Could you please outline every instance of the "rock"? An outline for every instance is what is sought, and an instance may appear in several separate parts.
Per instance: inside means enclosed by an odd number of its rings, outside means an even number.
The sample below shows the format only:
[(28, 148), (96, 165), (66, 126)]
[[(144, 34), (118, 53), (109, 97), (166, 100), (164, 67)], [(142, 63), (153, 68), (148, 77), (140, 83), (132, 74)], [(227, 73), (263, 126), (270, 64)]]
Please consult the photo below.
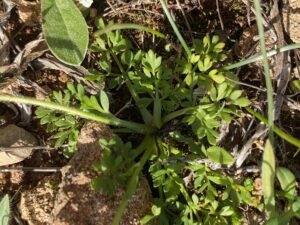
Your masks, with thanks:
[[(61, 183), (57, 186), (59, 182), (59, 174), (54, 175), (43, 179), (34, 189), (22, 193), (21, 198), (20, 209), (22, 216), (30, 225), (44, 225), (48, 224), (55, 225), (110, 225), (113, 219), (115, 212), (124, 193), (123, 189), (119, 188), (114, 195), (108, 195), (94, 191), (91, 187), (91, 181), (97, 174), (92, 168), (92, 163), (100, 160), (101, 149), (98, 141), (100, 137), (109, 139), (112, 135), (108, 127), (97, 123), (88, 123), (82, 129), (78, 141), (78, 150), (66, 166), (62, 168), (62, 174)], [(152, 197), (150, 188), (145, 178), (140, 181), (138, 189), (132, 198), (129, 202), (121, 223), (123, 225), (138, 225), (140, 220), (145, 214), (149, 213), (152, 205)], [(50, 182), (55, 185), (49, 185)]]
[(300, 43), (300, 1), (298, 0), (290, 0), (285, 2), (283, 9), (283, 21), (285, 29), (285, 30), (290, 37), (292, 41), (296, 43)]
[(39, 183), (33, 190), (28, 190), (21, 193), (19, 209), (20, 210), (22, 219), (26, 220), (29, 225), (45, 225), (50, 224), (50, 215), (52, 210), (54, 206), (54, 201), (58, 190), (58, 186), (60, 182), (60, 174), (54, 174), (56, 175), (46, 177), (42, 180)]

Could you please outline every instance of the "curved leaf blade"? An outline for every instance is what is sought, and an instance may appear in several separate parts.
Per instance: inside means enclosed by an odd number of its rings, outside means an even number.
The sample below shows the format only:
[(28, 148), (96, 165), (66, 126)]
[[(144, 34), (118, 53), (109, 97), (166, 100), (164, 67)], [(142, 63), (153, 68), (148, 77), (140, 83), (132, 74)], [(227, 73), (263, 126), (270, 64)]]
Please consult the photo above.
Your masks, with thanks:
[(109, 99), (107, 95), (104, 91), (101, 90), (100, 95), (100, 99), (101, 105), (104, 111), (108, 113), (109, 113)]
[(266, 210), (269, 215), (269, 217), (273, 217), (275, 213), (275, 192), (274, 188), (275, 176), (275, 156), (273, 150), (272, 144), (271, 144), (270, 140), (267, 140), (264, 150), (263, 156), (262, 167), (261, 178), (262, 176), (262, 187), (264, 199), (265, 206)]
[(72, 0), (43, 0), (41, 5), (43, 20), (43, 32), (47, 43), (50, 50), (58, 59), (67, 64), (72, 65), (80, 65), (84, 58), (87, 50), (89, 37), (88, 36), (88, 30), (87, 25), (83, 16), (80, 11)]

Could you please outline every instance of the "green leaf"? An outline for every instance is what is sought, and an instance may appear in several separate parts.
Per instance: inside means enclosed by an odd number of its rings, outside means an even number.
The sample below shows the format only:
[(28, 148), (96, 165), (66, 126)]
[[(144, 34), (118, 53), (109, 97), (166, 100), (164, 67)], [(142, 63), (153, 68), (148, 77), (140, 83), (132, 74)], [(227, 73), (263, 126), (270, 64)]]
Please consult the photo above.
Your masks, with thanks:
[(58, 103), (63, 104), (63, 99), (62, 92), (60, 91), (56, 92), (58, 91), (54, 91), (53, 94), (53, 95), (55, 99)]
[(192, 54), (190, 60), (190, 62), (194, 64), (194, 63), (198, 62), (199, 58), (200, 60), (200, 55)]
[(209, 75), (213, 81), (214, 80), (216, 83), (220, 84), (224, 82), (225, 80), (225, 78), (223, 74), (221, 73), (217, 73), (219, 72), (215, 69), (214, 69), (210, 71), (209, 74)]
[(290, 82), (290, 85), (293, 91), (295, 92), (299, 92), (300, 90), (300, 80), (294, 80)]
[(192, 200), (195, 205), (198, 205), (199, 201), (199, 199), (197, 195), (195, 194), (192, 195)]
[(146, 224), (150, 222), (154, 217), (155, 219), (155, 217), (151, 215), (147, 215), (143, 217), (140, 221), (141, 224)]
[(220, 175), (218, 176), (207, 176), (208, 179), (216, 184), (221, 185), (227, 185), (229, 183), (227, 179), (224, 177)]
[(67, 64), (72, 65), (80, 65), (85, 57), (88, 45), (89, 37), (88, 32), (88, 28), (84, 18), (82, 14), (78, 8), (72, 0), (43, 0), (41, 3), (42, 14), (43, 20), (43, 32), (47, 43), (50, 50), (58, 59)]
[(264, 150), (263, 156), (262, 169), (262, 175), (261, 173), (262, 181), (262, 188), (264, 197), (264, 201), (266, 209), (266, 210), (271, 218), (275, 213), (275, 192), (274, 188), (275, 176), (275, 157), (271, 143), (268, 139), (267, 141)]
[(205, 34), (207, 35), (203, 38), (203, 41), (204, 47), (209, 47), (211, 43), (210, 40), (209, 34)]
[(213, 63), (210, 58), (209, 56), (206, 56), (204, 60), (204, 71), (206, 71), (212, 67)]
[(36, 111), (35, 110), (35, 115), (39, 118), (41, 118), (51, 113), (52, 111), (48, 109), (42, 107), (38, 107)]
[(223, 216), (230, 216), (234, 214), (234, 211), (231, 206), (224, 206), (219, 212), (220, 215)]
[(218, 43), (220, 39), (218, 35), (213, 35), (212, 40), (212, 44), (217, 44)]
[(235, 106), (236, 105), (241, 107), (245, 107), (249, 105), (250, 103), (249, 99), (245, 98), (246, 97), (242, 97), (238, 99), (233, 102)]
[(217, 101), (218, 101), (224, 98), (225, 97), (227, 92), (226, 92), (228, 87), (227, 83), (223, 82), (225, 83), (221, 83), (218, 87), (217, 90), (218, 88), (218, 92)]
[(96, 38), (96, 41), (101, 50), (104, 50), (102, 51), (106, 50), (105, 41), (104, 40), (100, 38)]
[(161, 211), (161, 207), (159, 207), (155, 205), (153, 205), (151, 209), (152, 212), (154, 216), (156, 216), (160, 215)]
[(77, 92), (75, 88), (74, 84), (69, 82), (68, 84), (67, 82), (67, 89), (73, 94), (71, 95), (75, 95)]
[(0, 206), (0, 219), (1, 225), (8, 225), (9, 220), (10, 216), (10, 203), (9, 196), (7, 194), (1, 199)]
[(130, 65), (134, 57), (133, 53), (131, 52), (133, 51), (127, 50), (121, 55), (121, 62), (126, 65)]
[(300, 218), (300, 199), (296, 199), (298, 200), (294, 202), (292, 206), (292, 209), (294, 213), (295, 213), (298, 218)]
[[(56, 140), (55, 144), (55, 148), (61, 147), (64, 143), (68, 137), (68, 133), (66, 132), (62, 132), (57, 134), (60, 134), (60, 137)], [(52, 136), (55, 138), (58, 136), (56, 135)]]
[(101, 57), (99, 60), (99, 64), (103, 70), (109, 73), (111, 72), (111, 64), (105, 57)]
[(96, 110), (100, 112), (103, 112), (103, 110), (99, 104), (96, 97), (94, 96), (90, 96), (90, 98), (87, 96), (83, 96), (82, 99), (82, 107), (86, 109), (92, 109)]
[(214, 51), (217, 52), (221, 52), (224, 47), (225, 47), (225, 43), (221, 42), (220, 42), (214, 46)]
[(45, 116), (40, 120), (40, 124), (42, 125), (52, 122), (52, 119), (51, 115), (47, 115)]
[(61, 119), (57, 121), (56, 120), (55, 124), (57, 127), (61, 127), (66, 128), (72, 126), (72, 124), (70, 124), (67, 120), (63, 119)]
[(241, 90), (236, 90), (232, 92), (229, 96), (230, 99), (234, 101), (236, 100), (242, 95), (243, 91)]
[(105, 112), (109, 112), (109, 99), (107, 95), (104, 91), (101, 90), (100, 95), (100, 99), (101, 105), (103, 109)]
[(213, 146), (207, 149), (207, 155), (210, 160), (214, 162), (216, 162), (222, 164), (231, 164), (233, 162), (233, 158), (230, 153), (229, 153), (224, 149), (220, 147), (216, 146)]
[(279, 181), (280, 184), (283, 191), (291, 195), (293, 195), (295, 194), (296, 186), (296, 180), (295, 176), (289, 169), (282, 167), (278, 167), (276, 170), (276, 176)]

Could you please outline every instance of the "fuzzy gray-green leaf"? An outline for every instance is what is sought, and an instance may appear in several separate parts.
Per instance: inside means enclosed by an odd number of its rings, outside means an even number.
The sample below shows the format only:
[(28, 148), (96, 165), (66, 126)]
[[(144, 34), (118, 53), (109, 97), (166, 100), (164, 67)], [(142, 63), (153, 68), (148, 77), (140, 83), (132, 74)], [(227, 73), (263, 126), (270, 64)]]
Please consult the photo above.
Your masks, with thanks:
[(88, 42), (88, 30), (87, 25), (83, 16), (72, 0), (43, 0), (41, 5), (43, 20), (43, 32), (49, 48), (50, 50), (58, 59), (67, 64), (74, 65), (80, 65), (84, 58), (87, 50)]

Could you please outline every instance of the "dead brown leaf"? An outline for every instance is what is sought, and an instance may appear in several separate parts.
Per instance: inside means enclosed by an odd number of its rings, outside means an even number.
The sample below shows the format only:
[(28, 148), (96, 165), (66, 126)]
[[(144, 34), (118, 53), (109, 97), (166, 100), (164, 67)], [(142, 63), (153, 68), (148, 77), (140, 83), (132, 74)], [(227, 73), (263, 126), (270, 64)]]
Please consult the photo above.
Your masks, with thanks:
[(38, 1), (32, 1), (20, 0), (19, 3), (18, 10), (19, 8), (19, 16), (22, 22), (29, 26), (33, 26), (40, 21), (41, 17), (40, 2)]
[(14, 147), (14, 151), (5, 152), (1, 152), (0, 150), (0, 166), (2, 166), (14, 164), (22, 161), (31, 155), (32, 151), (32, 149), (28, 148), (19, 149), (16, 147), (21, 147), (25, 146), (27, 147), (31, 146), (35, 146), (37, 145), (37, 141), (35, 137), (31, 134), (22, 128), (18, 127), (14, 125), (9, 125), (5, 127), (0, 129), (0, 147)]

